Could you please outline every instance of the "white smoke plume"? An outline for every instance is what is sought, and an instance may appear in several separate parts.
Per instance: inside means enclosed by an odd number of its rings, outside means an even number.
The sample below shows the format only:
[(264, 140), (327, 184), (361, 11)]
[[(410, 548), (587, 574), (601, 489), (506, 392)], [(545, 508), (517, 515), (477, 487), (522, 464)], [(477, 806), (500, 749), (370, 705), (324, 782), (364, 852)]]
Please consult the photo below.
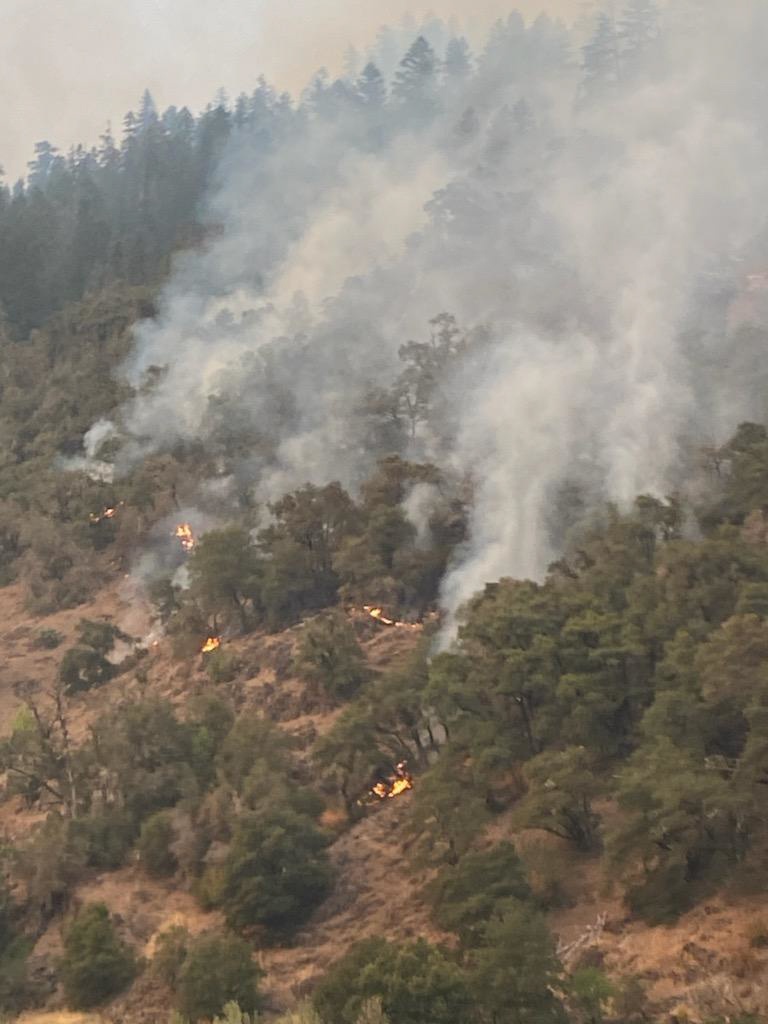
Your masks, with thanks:
[[(443, 86), (438, 112), (418, 117), (409, 109), (364, 118), (326, 89), (314, 111), (273, 126), (271, 145), (254, 136), (236, 139), (222, 166), (209, 214), (220, 230), (205, 251), (184, 261), (165, 290), (159, 318), (140, 326), (128, 376), (138, 385), (153, 365), (167, 368), (154, 389), (144, 389), (123, 417), (134, 444), (123, 449), (126, 460), (182, 438), (213, 437), (221, 416), (269, 439), (275, 456), (255, 456), (233, 472), (248, 472), (259, 495), (271, 497), (306, 481), (356, 483), (372, 459), (358, 435), (357, 409), (367, 386), (388, 384), (398, 371), (398, 346), (423, 336), (428, 319), (447, 310), (464, 326), (491, 325), (493, 341), (465, 363), (450, 388), (454, 444), (441, 458), (451, 470), (473, 479), (475, 498), (469, 542), (444, 582), (443, 601), (450, 616), (482, 584), (503, 575), (540, 577), (554, 552), (549, 514), (559, 486), (572, 481), (625, 505), (642, 491), (664, 495), (691, 442), (721, 439), (742, 419), (765, 414), (764, 334), (728, 331), (728, 305), (768, 252), (761, 230), (766, 209), (768, 11), (760, 0), (744, 0), (736, 7), (682, 2), (668, 14), (662, 41), (646, 57), (647, 67), (589, 92), (564, 27), (543, 18), (528, 26), (515, 15), (496, 31), (472, 75)], [(416, 455), (439, 451), (423, 431), (412, 448)]]

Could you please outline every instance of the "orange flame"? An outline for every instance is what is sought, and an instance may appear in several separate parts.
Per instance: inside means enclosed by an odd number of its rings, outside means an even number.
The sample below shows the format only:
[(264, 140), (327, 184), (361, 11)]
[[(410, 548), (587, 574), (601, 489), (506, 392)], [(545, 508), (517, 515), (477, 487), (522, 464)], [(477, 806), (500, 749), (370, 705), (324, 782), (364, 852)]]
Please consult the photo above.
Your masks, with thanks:
[(420, 629), (419, 625), (415, 623), (408, 623), (394, 620), (385, 616), (381, 607), (376, 606), (364, 605), (363, 610), (372, 618), (386, 626), (409, 629)]
[(196, 543), (191, 526), (187, 523), (176, 525), (174, 536), (178, 538), (184, 551), (189, 552), (193, 550)]
[(396, 765), (392, 774), (387, 780), (379, 780), (369, 791), (369, 796), (381, 800), (392, 799), (413, 788), (413, 779), (407, 768), (407, 762), (403, 761)]
[[(118, 506), (110, 506), (104, 508), (100, 514), (93, 513), (89, 514), (89, 520), (93, 525), (105, 519), (111, 519), (115, 517), (118, 510)], [(118, 504), (123, 505), (123, 501)]]
[(208, 637), (201, 648), (201, 653), (209, 653), (217, 649), (221, 646), (221, 640), (217, 637)]
[(392, 626), (397, 624), (395, 621), (384, 616), (383, 611), (380, 607), (376, 607), (365, 605), (364, 610), (373, 618), (385, 625)]

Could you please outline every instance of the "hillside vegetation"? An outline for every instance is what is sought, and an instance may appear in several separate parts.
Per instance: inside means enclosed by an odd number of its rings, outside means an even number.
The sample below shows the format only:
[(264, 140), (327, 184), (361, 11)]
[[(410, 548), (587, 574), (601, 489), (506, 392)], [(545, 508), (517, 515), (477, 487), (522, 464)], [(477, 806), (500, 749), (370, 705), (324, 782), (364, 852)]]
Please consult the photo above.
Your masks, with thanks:
[[(376, 147), (406, 108), (421, 125), (473, 74), (479, 89), (502, 71), (518, 29), (510, 18), (475, 63), (463, 40), (447, 39), (440, 59), (424, 35), (411, 43), (388, 88), (375, 63), (333, 84), (321, 75), (298, 105), (261, 84), (232, 106), (222, 97), (199, 117), (174, 109), (158, 114), (149, 95), (127, 119), (124, 142), (63, 156), (41, 143), (25, 184), (0, 191), (0, 626), (4, 652), (0, 672), (0, 1014), (32, 1024), (97, 1020), (306, 1024), (726, 1024), (747, 1024), (768, 1016), (768, 803), (768, 428), (744, 421), (722, 445), (685, 440), (673, 489), (619, 506), (574, 478), (547, 493), (556, 558), (539, 580), (504, 578), (487, 582), (451, 621), (441, 608), (441, 586), (470, 543), (479, 482), (449, 458), (455, 436), (451, 383), (490, 356), (494, 325), (467, 326), (438, 308), (419, 339), (404, 336), (384, 386), (371, 385), (354, 407), (350, 445), (368, 467), (359, 480), (307, 482), (265, 499), (255, 478), (280, 465), (282, 423), (300, 415), (287, 384), (305, 348), (304, 334), (257, 352), (236, 381), (208, 395), (203, 434), (151, 445), (114, 427), (127, 403), (158, 398), (169, 368), (151, 364), (137, 382), (121, 372), (134, 351), (135, 329), (157, 315), (159, 294), (174, 259), (217, 236), (216, 216), (202, 202), (222, 157), (248, 133), (270, 148), (291, 132), (352, 110)], [(578, 71), (581, 98), (630, 80), (657, 42), (653, 5), (637, 0), (620, 21), (620, 83), (601, 19)], [(532, 131), (536, 116), (523, 99), (489, 130), (487, 159)], [(560, 28), (548, 23), (528, 42), (553, 65), (575, 73)], [(766, 339), (759, 309), (749, 309), (732, 336), (752, 345)], [(468, 197), (442, 196), (445, 226)], [(246, 416), (250, 387), (269, 416)], [(481, 130), (466, 111), (454, 138)], [(720, 295), (723, 331), (737, 295)]]

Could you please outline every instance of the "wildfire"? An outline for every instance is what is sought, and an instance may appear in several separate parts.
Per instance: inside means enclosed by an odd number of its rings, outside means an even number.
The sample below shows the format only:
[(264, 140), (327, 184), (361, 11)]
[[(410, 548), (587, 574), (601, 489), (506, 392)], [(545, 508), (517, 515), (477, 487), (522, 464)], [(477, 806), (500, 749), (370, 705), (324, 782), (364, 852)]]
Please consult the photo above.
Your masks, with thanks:
[(383, 610), (379, 607), (375, 607), (367, 605), (364, 605), (364, 610), (373, 618), (385, 625), (392, 626), (397, 625), (396, 621), (386, 617), (383, 613)]
[[(117, 515), (118, 507), (120, 506), (108, 506), (104, 508), (100, 514), (92, 513), (89, 514), (89, 520), (92, 524), (96, 524), (106, 519), (108, 520), (113, 518)], [(125, 503), (120, 501), (119, 505), (123, 505)]]
[(179, 539), (181, 545), (185, 552), (189, 552), (193, 550), (196, 543), (191, 526), (187, 523), (176, 525), (174, 536)]
[(376, 606), (364, 605), (363, 610), (372, 618), (386, 626), (409, 629), (420, 629), (419, 625), (394, 620), (385, 616), (381, 607)]
[(381, 800), (392, 799), (413, 788), (413, 779), (407, 768), (407, 762), (403, 761), (396, 765), (391, 775), (386, 779), (378, 781), (369, 791), (369, 797)]
[(218, 649), (221, 645), (221, 639), (218, 637), (208, 637), (201, 648), (201, 653), (209, 653)]

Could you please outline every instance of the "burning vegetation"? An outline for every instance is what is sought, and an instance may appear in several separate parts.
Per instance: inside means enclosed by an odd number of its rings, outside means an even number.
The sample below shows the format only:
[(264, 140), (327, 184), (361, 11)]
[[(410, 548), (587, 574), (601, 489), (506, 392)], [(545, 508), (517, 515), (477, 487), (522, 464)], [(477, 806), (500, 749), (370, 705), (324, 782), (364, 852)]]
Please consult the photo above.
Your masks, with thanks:
[(414, 785), (412, 776), (408, 770), (406, 761), (400, 761), (388, 775), (379, 779), (368, 791), (365, 798), (359, 802), (363, 804), (372, 803), (394, 798), (409, 790), (413, 789)]
[(372, 618), (381, 624), (388, 627), (411, 629), (418, 629), (420, 625), (413, 623), (408, 623), (392, 619), (384, 615), (383, 608), (376, 606), (364, 605), (363, 610)]
[(182, 547), (185, 552), (190, 552), (194, 549), (196, 542), (191, 526), (187, 523), (183, 523), (176, 526), (175, 530), (173, 535), (178, 538)]
[(201, 653), (205, 654), (213, 652), (221, 647), (221, 639), (218, 637), (208, 637), (205, 641), (201, 648)]
[(113, 519), (117, 514), (119, 506), (125, 503), (121, 502), (117, 505), (104, 507), (101, 513), (91, 513), (89, 516), (89, 520), (91, 524), (97, 524), (102, 521), (105, 520)]

